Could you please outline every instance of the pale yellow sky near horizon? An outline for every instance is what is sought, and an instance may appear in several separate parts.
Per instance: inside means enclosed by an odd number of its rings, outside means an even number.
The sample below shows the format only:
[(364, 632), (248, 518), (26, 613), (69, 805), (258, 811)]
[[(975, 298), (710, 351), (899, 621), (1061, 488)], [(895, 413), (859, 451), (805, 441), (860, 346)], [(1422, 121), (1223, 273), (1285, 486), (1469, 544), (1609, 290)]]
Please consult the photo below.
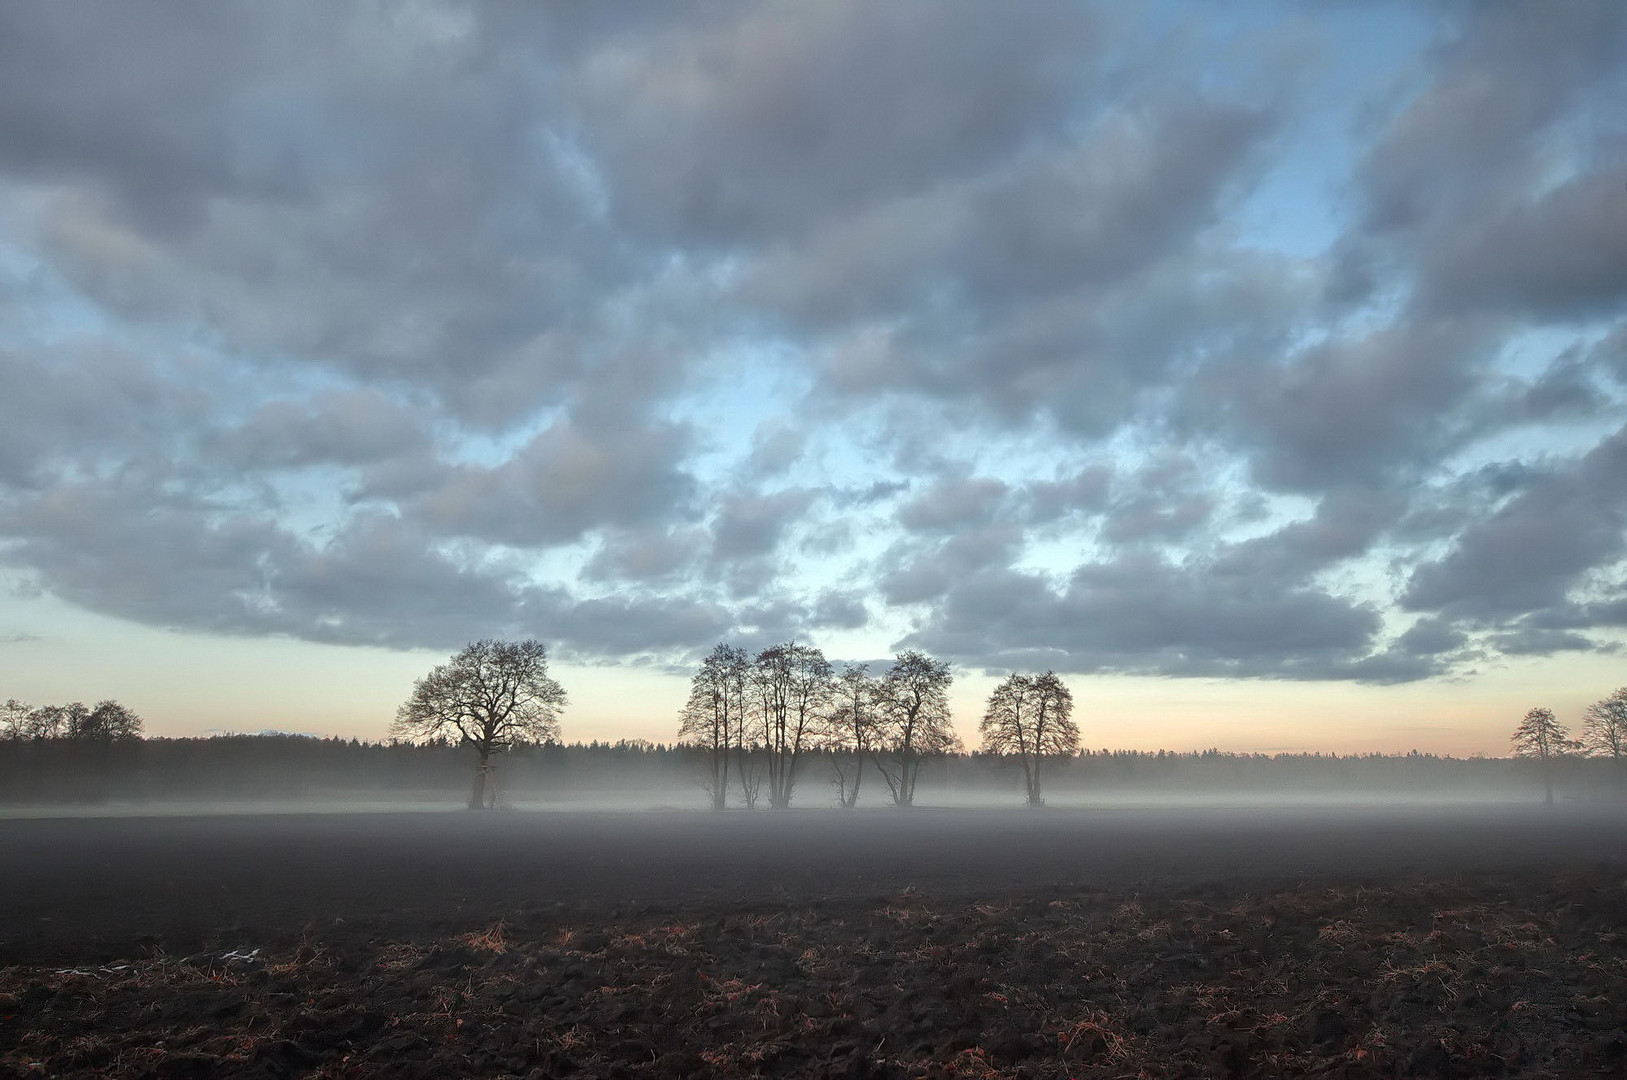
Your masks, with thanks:
[[(142, 714), (150, 736), (186, 736), (271, 729), (363, 739), (385, 738), (396, 706), (408, 696), (413, 682), (448, 654), (319, 644), (278, 638), (237, 638), (165, 631), (86, 612), (48, 596), (12, 597), (0, 601), (0, 697), (40, 703), (115, 698)], [(1544, 704), (1575, 732), (1585, 706), (1627, 683), (1627, 665), (1619, 655), (1572, 655), (1506, 661), (1469, 678), (1396, 685), (1084, 675), (1067, 675), (1084, 744), (1089, 748), (1351, 753), (1419, 751), (1460, 756), (1507, 754), (1509, 733), (1528, 708)], [(670, 743), (687, 690), (687, 677), (633, 665), (586, 666), (555, 662), (551, 670), (570, 696), (562, 730), (567, 742), (642, 738)], [(984, 700), (998, 678), (960, 670), (952, 696), (956, 726), (969, 748), (974, 747)]]

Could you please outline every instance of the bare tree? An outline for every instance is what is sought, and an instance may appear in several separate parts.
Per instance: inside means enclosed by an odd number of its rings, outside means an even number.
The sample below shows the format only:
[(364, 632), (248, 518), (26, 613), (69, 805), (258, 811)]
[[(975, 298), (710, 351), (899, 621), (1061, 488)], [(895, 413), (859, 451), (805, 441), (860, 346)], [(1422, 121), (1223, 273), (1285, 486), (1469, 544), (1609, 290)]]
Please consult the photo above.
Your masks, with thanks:
[(714, 809), (721, 810), (726, 807), (731, 755), (735, 754), (737, 737), (745, 722), (746, 701), (745, 690), (749, 662), (743, 649), (719, 643), (705, 659), (692, 680), (690, 697), (683, 712), (679, 735), (679, 742), (703, 748), (707, 753), (707, 772), (703, 785), (709, 793)]
[(1541, 769), (1545, 787), (1545, 802), (1550, 806), (1553, 802), (1552, 761), (1578, 748), (1579, 744), (1571, 739), (1566, 728), (1558, 722), (1553, 712), (1547, 708), (1539, 707), (1530, 710), (1517, 726), (1512, 736), (1513, 756), (1538, 760)]
[(1627, 737), (1627, 687), (1622, 687), (1605, 699), (1589, 705), (1584, 713), (1582, 741), (1592, 754), (1613, 758), (1618, 784), (1627, 783)]
[(0, 707), (0, 740), (19, 740), (32, 737), (31, 716), (34, 711), (32, 707), (16, 699), (8, 699)]
[(799, 759), (814, 743), (822, 718), (827, 710), (833, 683), (831, 666), (818, 648), (790, 642), (763, 650), (753, 663), (752, 678), (758, 710), (758, 721), (765, 751), (769, 805), (776, 810), (790, 807)]
[(737, 757), (740, 786), (743, 804), (747, 810), (755, 810), (762, 800), (767, 772), (764, 763), (764, 755), (762, 747), (757, 744), (749, 744), (740, 748)]
[(103, 700), (91, 708), (80, 702), (31, 708), (13, 699), (7, 701), (0, 711), (0, 721), (5, 725), (5, 738), (66, 739), (93, 742), (116, 742), (139, 739), (143, 729), (143, 720), (127, 707), (113, 700)]
[(1037, 676), (1013, 674), (992, 691), (980, 728), (985, 752), (1017, 756), (1023, 769), (1027, 804), (1031, 807), (1043, 806), (1040, 771), (1044, 759), (1072, 755), (1079, 747), (1079, 730), (1072, 717), (1072, 694), (1053, 671)]
[(834, 682), (831, 707), (826, 726), (826, 745), (833, 755), (833, 781), (838, 788), (839, 806), (853, 808), (858, 801), (863, 771), (877, 737), (878, 687), (869, 673), (867, 664), (847, 664)]
[(411, 697), (399, 708), (391, 734), (407, 740), (436, 740), (455, 737), (459, 745), (473, 747), (478, 757), (469, 808), (485, 809), (488, 775), (492, 770), (491, 758), (517, 745), (557, 741), (559, 734), (558, 715), (567, 702), (563, 688), (548, 676), (545, 645), (530, 639), (517, 642), (486, 640), (475, 642), (416, 682)]
[(911, 649), (898, 655), (880, 683), (879, 735), (873, 757), (884, 779), (895, 806), (902, 808), (912, 806), (921, 763), (925, 758), (959, 750), (959, 741), (952, 729), (947, 694), (952, 678), (948, 664)]
[(70, 731), (70, 737), (82, 739), (108, 742), (133, 740), (142, 737), (143, 720), (127, 707), (113, 700), (103, 700), (74, 723)]

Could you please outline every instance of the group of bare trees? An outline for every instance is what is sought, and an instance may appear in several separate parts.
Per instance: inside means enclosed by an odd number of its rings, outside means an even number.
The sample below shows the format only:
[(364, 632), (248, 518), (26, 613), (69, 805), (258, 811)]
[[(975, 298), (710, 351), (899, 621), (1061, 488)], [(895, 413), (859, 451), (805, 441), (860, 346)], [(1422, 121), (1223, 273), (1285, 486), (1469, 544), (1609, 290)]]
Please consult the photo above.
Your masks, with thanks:
[(720, 643), (703, 661), (692, 680), (690, 695), (681, 715), (679, 742), (704, 749), (707, 769), (703, 782), (716, 809), (724, 808), (735, 791), (748, 809), (763, 803), (774, 809), (789, 808), (805, 757), (816, 750), (830, 756), (840, 805), (855, 806), (867, 763), (879, 770), (895, 806), (912, 806), (922, 761), (960, 748), (951, 723), (947, 693), (953, 679), (947, 664), (915, 651), (900, 652), (886, 672), (876, 677), (865, 664), (847, 664), (838, 674), (817, 647), (789, 641), (765, 649), (752, 658), (742, 648)]
[(87, 742), (114, 742), (141, 738), (143, 725), (141, 718), (128, 708), (113, 700), (104, 700), (91, 707), (81, 702), (34, 707), (10, 698), (0, 708), (0, 739), (12, 740), (31, 739), (66, 739)]
[(1584, 712), (1581, 738), (1574, 738), (1549, 708), (1540, 707), (1531, 709), (1515, 728), (1512, 738), (1514, 756), (1537, 760), (1541, 765), (1547, 803), (1553, 803), (1552, 762), (1563, 757), (1582, 754), (1612, 759), (1616, 766), (1618, 782), (1627, 784), (1627, 724), (1627, 687), (1622, 687), (1605, 699), (1592, 703)]

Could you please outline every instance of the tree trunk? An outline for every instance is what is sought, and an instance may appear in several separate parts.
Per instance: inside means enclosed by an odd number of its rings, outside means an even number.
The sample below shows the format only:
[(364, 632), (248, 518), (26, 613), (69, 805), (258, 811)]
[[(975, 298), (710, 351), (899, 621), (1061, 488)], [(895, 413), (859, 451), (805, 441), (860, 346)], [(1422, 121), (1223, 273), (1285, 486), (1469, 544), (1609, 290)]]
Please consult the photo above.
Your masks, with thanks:
[(714, 791), (713, 805), (715, 810), (722, 810), (726, 808), (727, 802), (727, 791), (729, 779), (729, 747), (726, 734), (721, 751), (721, 774), (720, 779)]
[(479, 756), (469, 803), (469, 810), (486, 810), (486, 787), (489, 768), (489, 752), (483, 752)]
[(1544, 761), (1543, 774), (1545, 786), (1545, 805), (1552, 806), (1554, 802), (1551, 765)]

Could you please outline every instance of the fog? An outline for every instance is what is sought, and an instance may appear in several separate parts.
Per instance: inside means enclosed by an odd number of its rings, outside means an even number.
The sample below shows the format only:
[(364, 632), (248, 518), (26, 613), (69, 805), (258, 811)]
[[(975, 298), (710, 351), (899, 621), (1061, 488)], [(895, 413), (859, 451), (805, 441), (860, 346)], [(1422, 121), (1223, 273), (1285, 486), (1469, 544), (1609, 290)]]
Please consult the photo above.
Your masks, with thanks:
[[(449, 746), (419, 746), (283, 736), (149, 739), (102, 747), (49, 740), (0, 742), (0, 815), (14, 817), (197, 813), (388, 812), (451, 810), (467, 804), (476, 765), (472, 755)], [(1352, 756), (1097, 751), (1042, 764), (1042, 791), (1049, 810), (1130, 808), (1542, 804), (1548, 780), (1559, 803), (1614, 803), (1623, 797), (1622, 774), (1607, 760), (1565, 759), (1546, 774), (1533, 762), (1489, 758), (1445, 758), (1419, 754)], [(701, 812), (712, 806), (700, 751), (636, 743), (532, 746), (496, 758), (485, 789), (494, 810), (570, 812), (650, 811)], [(1025, 806), (1021, 769), (1014, 760), (978, 755), (952, 755), (923, 761), (914, 801), (917, 808), (999, 809)], [(816, 752), (797, 760), (791, 811), (838, 815), (837, 768), (853, 783), (853, 762)], [(879, 770), (868, 762), (859, 774), (858, 809), (891, 808), (891, 793)], [(769, 812), (761, 790), (751, 799), (737, 763), (727, 790), (728, 812)], [(758, 764), (747, 758), (748, 777)]]

